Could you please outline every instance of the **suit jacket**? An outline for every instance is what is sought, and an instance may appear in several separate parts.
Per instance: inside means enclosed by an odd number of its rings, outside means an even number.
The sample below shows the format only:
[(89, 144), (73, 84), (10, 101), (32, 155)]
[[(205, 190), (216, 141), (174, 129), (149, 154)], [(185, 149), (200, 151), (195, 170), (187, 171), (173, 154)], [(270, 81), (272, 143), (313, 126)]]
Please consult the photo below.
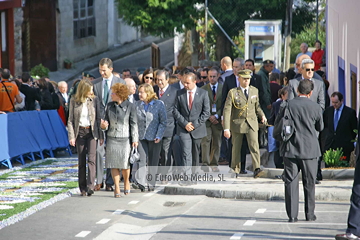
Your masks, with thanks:
[(159, 95), (159, 91), (155, 92), (158, 96), (159, 100), (160, 100), (164, 103), (167, 115), (167, 125), (163, 137), (172, 137), (174, 134), (175, 124), (175, 120), (173, 115), (173, 111), (176, 97), (177, 89), (171, 86), (168, 86), (168, 87), (162, 96), (161, 98)]
[(180, 90), (180, 83), (178, 82), (174, 83), (170, 85), (178, 90)]
[(225, 80), (225, 78), (233, 74), (233, 70), (230, 70), (226, 71), (219, 77), (218, 82), (222, 84), (224, 84)]
[(167, 123), (167, 119), (165, 106), (162, 101), (154, 99), (149, 104), (148, 109), (149, 110), (145, 111), (144, 106), (144, 102), (140, 100), (135, 103), (137, 112), (139, 139), (142, 140), (154, 141), (155, 138), (162, 139), (166, 128)]
[(270, 118), (268, 120), (268, 124), (270, 125), (274, 125), (275, 121), (276, 118), (279, 112), (281, 103), (284, 101), (282, 100), (278, 100), (280, 101), (275, 101), (272, 105)]
[(258, 89), (252, 86), (249, 86), (248, 100), (245, 96), (241, 89), (242, 88), (235, 88), (230, 90), (226, 99), (226, 101), (223, 114), (224, 118), (224, 129), (228, 129), (232, 132), (239, 133), (247, 133), (250, 128), (254, 131), (258, 131), (258, 119), (265, 115), (261, 109), (259, 102)]
[[(288, 101), (288, 106), (291, 116), (291, 117), (294, 122), (294, 127), (295, 131), (291, 138), (285, 143), (280, 141), (280, 147), (279, 151), (281, 156), (289, 158), (306, 159), (313, 159), (321, 156), (320, 146), (319, 145), (318, 136), (317, 132), (321, 131), (324, 127), (322, 115), (322, 111), (320, 106), (309, 99), (304, 97), (297, 97), (293, 99)], [(282, 106), (279, 113), (275, 121), (275, 125), (278, 124), (279, 120), (283, 117), (284, 113), (284, 109)]]
[(99, 98), (100, 102), (100, 106), (101, 118), (103, 119), (105, 115), (105, 108), (110, 101), (111, 103), (111, 85), (112, 86), (116, 83), (121, 83), (126, 85), (126, 83), (124, 80), (113, 75), (113, 78), (110, 86), (109, 87), (109, 92), (108, 101), (105, 103), (103, 100), (103, 87), (102, 85), (103, 79), (102, 77), (98, 78), (93, 81), (94, 85), (94, 94)]
[(176, 130), (178, 135), (185, 134), (189, 134), (185, 127), (191, 121), (195, 129), (190, 132), (191, 138), (197, 139), (205, 137), (207, 134), (205, 123), (207, 119), (208, 119), (210, 115), (209, 100), (207, 92), (205, 90), (198, 88), (196, 90), (194, 99), (191, 111), (188, 107), (187, 98), (187, 91), (184, 87), (183, 89), (177, 91), (177, 94), (175, 102), (174, 111), (174, 117), (177, 122)]
[[(272, 104), (271, 99), (271, 93), (269, 79), (269, 73), (263, 68), (265, 67), (261, 67), (259, 71), (257, 73), (261, 78), (261, 84), (263, 92), (262, 91), (262, 95), (261, 102), (260, 103), (262, 108), (265, 112), (265, 113), (269, 118), (268, 114), (270, 114), (270, 110), (266, 108), (268, 105)], [(267, 112), (269, 113), (266, 113)]]
[(354, 148), (354, 144), (350, 141), (355, 140), (356, 134), (353, 130), (357, 128), (357, 119), (355, 110), (351, 108), (344, 105), (336, 130), (334, 128), (334, 114), (335, 110), (333, 106), (326, 109), (323, 114), (324, 124), (324, 128), (323, 132), (325, 139), (325, 143), (324, 150), (340, 148), (350, 153)]
[[(312, 95), (311, 94), (310, 99), (314, 102), (319, 104), (323, 112), (325, 109), (325, 86), (323, 80), (320, 80), (313, 78), (314, 87)], [(289, 83), (290, 91), (288, 95), (288, 99), (290, 100), (298, 96), (297, 91), (298, 85), (299, 87), (299, 83), (302, 79), (301, 77), (299, 78), (290, 80)]]
[[(97, 139), (104, 139), (104, 135), (101, 130), (100, 127), (101, 118), (100, 115), (100, 102), (99, 100), (96, 96), (94, 99), (90, 99), (86, 102), (89, 114), (91, 131), (94, 138)], [(69, 116), (67, 125), (68, 129), (68, 136), (69, 140), (77, 138), (79, 130), (79, 126), (80, 116), (82, 111), (83, 103), (77, 103), (73, 97), (70, 101), (69, 110)]]
[(124, 138), (130, 138), (132, 142), (138, 142), (139, 138), (138, 133), (137, 117), (135, 104), (131, 103), (126, 100), (119, 105), (115, 102), (110, 102), (107, 106), (104, 120), (108, 121), (109, 125), (105, 135), (109, 137)]
[(26, 110), (30, 111), (31, 110), (35, 110), (35, 103), (36, 99), (40, 104), (41, 99), (40, 90), (39, 88), (35, 88), (31, 87), (26, 84), (22, 84), (20, 87), (20, 92), (22, 92), (25, 96), (25, 104)]
[[(222, 91), (223, 85), (220, 83), (218, 83), (215, 99), (214, 98), (211, 85), (210, 83), (205, 85), (201, 88), (207, 91), (209, 100), (210, 116), (213, 115), (217, 114), (218, 115), (219, 123), (215, 125), (220, 129), (222, 129), (221, 120), (220, 121), (221, 116), (221, 112), (222, 96)], [(206, 123), (206, 127), (210, 127), (211, 124), (210, 120), (207, 120)], [(216, 107), (216, 113), (212, 112), (212, 108), (215, 103)]]

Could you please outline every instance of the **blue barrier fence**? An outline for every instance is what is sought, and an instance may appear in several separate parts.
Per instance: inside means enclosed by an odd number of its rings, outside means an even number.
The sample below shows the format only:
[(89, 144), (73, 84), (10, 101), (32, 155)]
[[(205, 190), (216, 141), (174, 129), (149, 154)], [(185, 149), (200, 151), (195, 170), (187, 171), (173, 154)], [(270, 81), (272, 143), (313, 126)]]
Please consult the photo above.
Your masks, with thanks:
[(24, 164), (24, 159), (28, 158), (34, 161), (36, 155), (42, 159), (44, 158), (44, 154), (47, 154), (53, 158), (53, 151), (56, 150), (65, 149), (71, 155), (68, 138), (67, 131), (56, 110), (46, 110), (44, 111), (30, 111), (18, 112), (7, 114), (0, 114), (0, 164), (12, 169), (11, 159)]

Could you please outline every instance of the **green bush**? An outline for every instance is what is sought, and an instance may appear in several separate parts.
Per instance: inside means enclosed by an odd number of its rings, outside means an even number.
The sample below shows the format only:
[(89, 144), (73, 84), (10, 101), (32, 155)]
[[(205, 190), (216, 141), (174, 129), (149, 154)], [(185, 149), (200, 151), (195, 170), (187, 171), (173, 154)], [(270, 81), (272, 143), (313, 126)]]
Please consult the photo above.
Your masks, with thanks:
[(31, 77), (32, 76), (37, 76), (41, 78), (44, 77), (49, 77), (49, 72), (50, 70), (42, 65), (43, 64), (38, 64), (40, 65), (37, 65), (30, 70)]
[(343, 161), (343, 153), (342, 148), (334, 150), (330, 148), (330, 149), (325, 152), (323, 156), (323, 159), (327, 166), (330, 167), (347, 167), (348, 165), (346, 161)]

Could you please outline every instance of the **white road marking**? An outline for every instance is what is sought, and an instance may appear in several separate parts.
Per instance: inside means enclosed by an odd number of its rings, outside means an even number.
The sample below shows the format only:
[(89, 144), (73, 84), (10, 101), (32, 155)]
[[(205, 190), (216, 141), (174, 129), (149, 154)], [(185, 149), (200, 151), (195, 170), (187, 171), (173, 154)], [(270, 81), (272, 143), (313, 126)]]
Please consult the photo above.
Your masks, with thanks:
[(138, 203), (140, 201), (131, 201), (127, 204), (132, 205), (134, 205)]
[(117, 210), (112, 213), (112, 214), (116, 215), (120, 215), (121, 213), (125, 211), (126, 210), (118, 209)]
[(76, 235), (74, 236), (76, 237), (80, 237), (84, 238), (85, 237), (92, 232), (90, 231), (82, 231)]
[[(256, 221), (257, 226), (258, 224), (267, 225), (280, 225), (284, 224), (297, 225), (305, 225), (309, 224), (314, 225), (328, 225), (344, 226), (348, 224), (346, 223), (319, 223), (315, 221), (310, 221), (300, 220), (299, 222), (289, 223), (287, 219), (286, 221), (268, 222), (262, 221), (264, 222)], [(245, 226), (246, 222), (244, 225)]]
[(229, 238), (232, 240), (237, 240), (241, 239), (241, 237), (245, 234), (243, 233), (236, 233), (231, 237)]
[[(321, 212), (328, 213), (347, 213), (350, 211), (315, 211), (315, 213), (323, 213)], [(287, 212), (284, 210), (266, 210), (266, 212), (272, 213), (277, 212), (275, 213), (280, 212)], [(303, 209), (302, 211), (298, 211), (300, 212), (304, 212)]]
[(259, 209), (254, 213), (264, 213), (268, 210), (265, 209)]
[(253, 226), (255, 224), (256, 220), (248, 220), (242, 225), (245, 226)]
[(97, 224), (105, 224), (111, 220), (112, 219), (102, 219), (99, 221), (95, 223)]
[(154, 194), (156, 193), (151, 193), (153, 192), (142, 195), (148, 197), (155, 195)]

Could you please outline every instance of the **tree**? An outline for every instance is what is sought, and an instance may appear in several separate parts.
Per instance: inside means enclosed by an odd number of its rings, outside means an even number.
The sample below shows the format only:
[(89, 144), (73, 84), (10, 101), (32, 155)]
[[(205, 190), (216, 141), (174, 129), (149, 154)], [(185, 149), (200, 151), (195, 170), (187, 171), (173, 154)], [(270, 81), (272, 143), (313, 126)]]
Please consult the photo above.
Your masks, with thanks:
[(184, 29), (191, 29), (196, 27), (196, 20), (200, 18), (204, 11), (199, 11), (194, 5), (199, 1), (193, 0), (120, 0), (116, 0), (118, 4), (118, 9), (119, 13), (127, 24), (134, 26), (140, 26), (144, 32), (154, 35), (161, 36), (173, 36), (175, 27), (180, 32), (184, 31)]

